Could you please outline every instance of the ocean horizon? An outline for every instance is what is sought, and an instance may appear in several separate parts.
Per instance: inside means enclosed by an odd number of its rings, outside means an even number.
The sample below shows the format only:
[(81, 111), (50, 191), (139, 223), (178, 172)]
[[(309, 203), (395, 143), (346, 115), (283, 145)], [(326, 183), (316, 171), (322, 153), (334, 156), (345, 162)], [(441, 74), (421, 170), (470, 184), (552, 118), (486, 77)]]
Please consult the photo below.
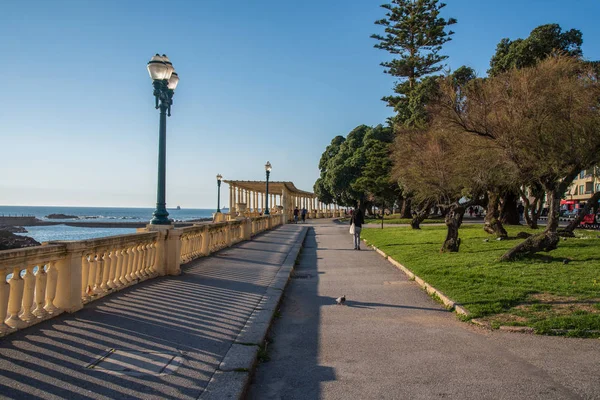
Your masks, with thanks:
[[(151, 220), (155, 208), (117, 207), (92, 207), (42, 206), (0, 206), (0, 216), (33, 216), (44, 221), (67, 222), (83, 222), (88, 221), (117, 223), (122, 222), (147, 222)], [(28, 236), (40, 242), (56, 240), (80, 240), (133, 233), (137, 232), (135, 228), (73, 227), (60, 224), (48, 226), (24, 226), (28, 232), (20, 235)], [(179, 209), (167, 208), (170, 218), (176, 222), (180, 222), (205, 218), (211, 218), (216, 209), (193, 209), (183, 208)], [(47, 219), (49, 214), (62, 214), (75, 216), (78, 218), (68, 219)], [(229, 210), (225, 208), (223, 212)]]

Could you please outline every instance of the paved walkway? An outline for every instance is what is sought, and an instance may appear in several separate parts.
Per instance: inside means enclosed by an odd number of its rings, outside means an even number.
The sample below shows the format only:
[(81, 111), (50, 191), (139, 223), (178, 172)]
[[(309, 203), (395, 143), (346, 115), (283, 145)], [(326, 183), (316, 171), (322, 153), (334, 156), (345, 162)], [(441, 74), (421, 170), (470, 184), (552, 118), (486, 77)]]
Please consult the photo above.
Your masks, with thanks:
[[(201, 395), (230, 348), (287, 258), (296, 259), (297, 243), (304, 238), (304, 228), (297, 225), (285, 225), (209, 257), (196, 260), (184, 265), (182, 276), (159, 278), (145, 282), (90, 304), (76, 313), (63, 315), (0, 339), (0, 398), (36, 399), (106, 399), (129, 398), (154, 399), (196, 399)], [(108, 357), (90, 367), (93, 362), (103, 355)]]
[[(596, 339), (573, 339), (488, 331), (462, 322), (431, 299), (417, 285), (377, 254), (364, 246), (361, 252), (352, 250), (351, 237), (347, 232), (348, 227), (316, 220), (308, 234), (299, 264), (285, 292), (281, 308), (281, 318), (275, 321), (271, 331), (273, 342), (269, 347), (270, 361), (259, 365), (248, 394), (248, 399), (437, 399), (600, 399), (600, 341)], [(346, 294), (348, 301), (345, 307), (335, 305), (335, 298)]]

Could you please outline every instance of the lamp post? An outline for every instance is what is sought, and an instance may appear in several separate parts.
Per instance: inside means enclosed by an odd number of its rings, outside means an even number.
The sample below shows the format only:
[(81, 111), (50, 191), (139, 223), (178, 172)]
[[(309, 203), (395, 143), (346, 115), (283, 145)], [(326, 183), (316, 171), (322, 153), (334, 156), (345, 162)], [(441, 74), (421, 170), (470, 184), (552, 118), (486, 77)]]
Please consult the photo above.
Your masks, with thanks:
[(171, 115), (171, 106), (173, 103), (173, 96), (179, 80), (179, 76), (175, 72), (172, 64), (166, 55), (161, 55), (157, 54), (147, 63), (147, 68), (150, 76), (153, 82), (155, 101), (155, 108), (160, 110), (159, 140), (158, 167), (157, 204), (150, 224), (157, 225), (170, 225), (172, 221), (168, 219), (168, 213), (166, 207), (166, 117)]
[(265, 208), (264, 215), (270, 215), (269, 208), (268, 200), (269, 198), (269, 178), (272, 167), (269, 161), (265, 164), (266, 178), (266, 189)]
[(218, 196), (217, 211), (215, 212), (219, 213), (221, 212), (220, 207), (220, 191), (222, 176), (223, 175), (219, 174), (215, 177), (217, 178), (218, 192)]

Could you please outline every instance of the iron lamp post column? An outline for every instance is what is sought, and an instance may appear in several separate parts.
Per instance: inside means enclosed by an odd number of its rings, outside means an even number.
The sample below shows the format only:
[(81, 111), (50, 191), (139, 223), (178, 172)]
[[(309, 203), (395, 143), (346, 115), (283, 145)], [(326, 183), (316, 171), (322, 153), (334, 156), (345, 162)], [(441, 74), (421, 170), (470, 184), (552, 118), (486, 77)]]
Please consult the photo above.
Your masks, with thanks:
[(220, 206), (220, 190), (222, 177), (219, 173), (216, 178), (217, 178), (218, 192), (218, 196), (217, 209), (216, 213), (221, 213)]
[(153, 82), (155, 101), (155, 108), (160, 110), (159, 137), (158, 166), (157, 198), (156, 209), (153, 214), (150, 224), (157, 225), (170, 225), (172, 221), (168, 217), (168, 213), (166, 207), (166, 117), (171, 115), (171, 106), (173, 102), (174, 91), (179, 81), (178, 75), (174, 71), (172, 64), (166, 55), (161, 56), (157, 53), (148, 63), (147, 68)]
[(268, 201), (269, 197), (269, 178), (272, 167), (269, 161), (265, 164), (266, 176), (266, 189), (265, 208), (264, 215), (270, 215), (269, 209), (269, 205)]

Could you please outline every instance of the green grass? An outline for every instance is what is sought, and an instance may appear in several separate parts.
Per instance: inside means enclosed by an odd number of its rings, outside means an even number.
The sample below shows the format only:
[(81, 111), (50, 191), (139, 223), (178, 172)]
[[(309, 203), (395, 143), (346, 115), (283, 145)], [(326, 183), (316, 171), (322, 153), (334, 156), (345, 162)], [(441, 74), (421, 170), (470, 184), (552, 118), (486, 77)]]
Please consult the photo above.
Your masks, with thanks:
[[(425, 226), (420, 230), (401, 227), (378, 230), (369, 229), (361, 231), (364, 238), (451, 298), (466, 307), (472, 314), (472, 318), (483, 318), (493, 326), (506, 325), (532, 326), (538, 333), (552, 333), (553, 329), (573, 330), (568, 335), (581, 336), (591, 336), (585, 330), (600, 330), (600, 240), (594, 231), (575, 231), (579, 237), (560, 242), (558, 249), (548, 253), (542, 253), (513, 262), (500, 262), (499, 258), (507, 250), (522, 240), (516, 239), (497, 241), (482, 230), (482, 225), (463, 225), (459, 233), (462, 243), (459, 253), (439, 253), (447, 230), (442, 226)], [(536, 232), (527, 228), (507, 226), (509, 237), (514, 238), (519, 231)], [(563, 263), (564, 258), (571, 261), (567, 264)]]

